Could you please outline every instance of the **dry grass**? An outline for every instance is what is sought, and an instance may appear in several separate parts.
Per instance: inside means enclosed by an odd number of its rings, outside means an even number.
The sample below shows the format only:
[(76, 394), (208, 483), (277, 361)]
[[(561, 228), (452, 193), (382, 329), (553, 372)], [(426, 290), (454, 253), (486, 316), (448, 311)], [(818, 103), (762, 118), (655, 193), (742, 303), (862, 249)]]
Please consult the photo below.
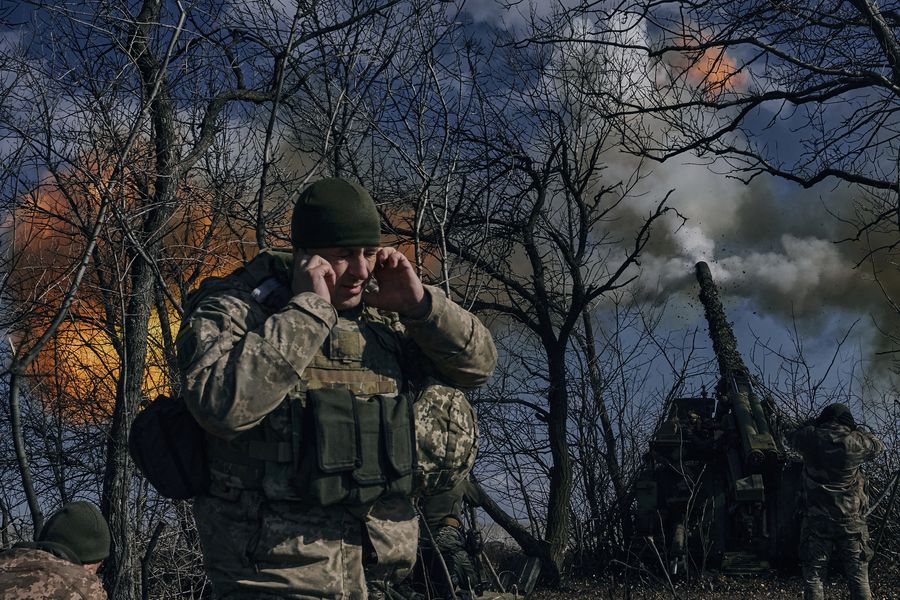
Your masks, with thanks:
[[(673, 591), (665, 581), (631, 583), (597, 578), (570, 581), (560, 590), (537, 590), (528, 600), (732, 600), (766, 599), (777, 600), (796, 600), (802, 597), (802, 581), (799, 576), (789, 576), (766, 575), (754, 577), (726, 577), (712, 574), (699, 582), (687, 584), (682, 582), (676, 583)], [(873, 600), (900, 600), (900, 578), (895, 574), (877, 573), (873, 568), (872, 581)], [(842, 600), (850, 597), (842, 578), (835, 574), (826, 586), (825, 600)]]

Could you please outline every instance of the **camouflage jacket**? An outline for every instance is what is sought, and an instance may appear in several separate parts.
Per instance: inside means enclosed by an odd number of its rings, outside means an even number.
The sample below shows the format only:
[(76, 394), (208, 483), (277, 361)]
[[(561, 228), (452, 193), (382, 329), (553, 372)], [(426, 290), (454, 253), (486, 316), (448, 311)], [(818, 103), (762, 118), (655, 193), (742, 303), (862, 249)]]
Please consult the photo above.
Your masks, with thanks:
[(107, 596), (98, 577), (75, 562), (64, 557), (55, 549), (45, 548), (39, 543), (34, 544), (20, 544), (0, 554), (0, 598), (7, 600), (33, 600), (39, 598), (43, 600), (106, 600)]
[[(354, 393), (390, 393), (407, 389), (410, 380), (432, 376), (455, 388), (468, 389), (484, 384), (496, 365), (496, 351), (489, 330), (475, 317), (450, 300), (439, 289), (425, 286), (431, 300), (430, 314), (420, 319), (406, 319), (369, 308), (339, 315), (332, 305), (313, 293), (290, 294), (291, 255), (281, 252), (264, 252), (241, 269), (223, 278), (208, 278), (185, 302), (185, 315), (177, 341), (182, 380), (182, 394), (190, 411), (205, 430), (220, 440), (231, 440), (257, 429), (265, 421), (269, 429), (277, 429), (284, 416), (285, 399), (302, 399), (311, 374), (322, 373), (333, 367), (319, 364), (326, 349), (334, 354), (339, 335), (365, 328), (366, 337), (349, 338), (348, 346), (366, 344), (361, 353), (376, 366), (382, 381), (368, 382)], [(277, 482), (267, 469), (265, 487)], [(287, 493), (274, 491), (269, 497), (288, 497)], [(315, 385), (339, 385), (338, 380)]]
[(788, 434), (788, 440), (804, 457), (803, 490), (807, 517), (827, 518), (838, 523), (850, 524), (862, 521), (868, 508), (868, 500), (864, 487), (864, 478), (860, 470), (862, 464), (877, 457), (884, 449), (883, 443), (873, 434), (862, 430), (852, 430), (843, 424), (829, 423), (819, 426), (807, 425)]

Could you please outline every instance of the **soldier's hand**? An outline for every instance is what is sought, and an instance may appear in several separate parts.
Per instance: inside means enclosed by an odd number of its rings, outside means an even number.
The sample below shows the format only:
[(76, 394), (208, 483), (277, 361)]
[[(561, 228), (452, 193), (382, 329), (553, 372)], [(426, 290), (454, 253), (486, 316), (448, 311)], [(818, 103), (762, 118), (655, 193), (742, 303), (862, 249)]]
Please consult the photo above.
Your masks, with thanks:
[(295, 295), (304, 292), (312, 292), (331, 303), (331, 293), (336, 283), (336, 275), (330, 263), (319, 255), (296, 255), (294, 263), (292, 286), (292, 290)]
[(370, 306), (388, 311), (396, 312), (402, 316), (412, 318), (423, 318), (430, 309), (429, 299), (423, 286), (409, 260), (401, 253), (392, 248), (380, 248), (376, 256), (373, 275), (378, 285), (377, 291), (367, 291), (364, 295), (365, 302)]

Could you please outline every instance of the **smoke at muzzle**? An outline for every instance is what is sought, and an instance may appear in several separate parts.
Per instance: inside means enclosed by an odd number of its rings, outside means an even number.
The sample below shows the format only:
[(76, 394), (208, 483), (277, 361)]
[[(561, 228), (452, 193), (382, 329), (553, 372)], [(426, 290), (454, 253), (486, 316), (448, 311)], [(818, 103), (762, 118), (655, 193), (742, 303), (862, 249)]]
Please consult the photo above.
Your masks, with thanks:
[[(804, 190), (778, 182), (758, 180), (748, 185), (732, 180), (727, 187), (720, 180), (711, 185), (706, 167), (684, 163), (664, 166), (653, 176), (666, 185), (679, 184), (671, 203), (687, 221), (670, 215), (655, 233), (642, 258), (642, 273), (635, 290), (639, 299), (662, 303), (678, 296), (691, 303), (696, 297), (695, 263), (701, 260), (708, 262), (714, 279), (731, 310), (750, 310), (789, 329), (796, 326), (802, 335), (816, 336), (833, 329), (838, 319), (848, 325), (859, 319), (860, 345), (864, 358), (872, 358), (893, 345), (888, 335), (899, 317), (885, 295), (900, 298), (900, 275), (886, 252), (880, 251), (865, 259), (872, 248), (890, 241), (890, 232), (857, 241), (841, 241), (856, 236), (856, 228), (836, 216), (859, 200), (859, 191), (850, 187)], [(675, 177), (666, 171), (677, 170)]]

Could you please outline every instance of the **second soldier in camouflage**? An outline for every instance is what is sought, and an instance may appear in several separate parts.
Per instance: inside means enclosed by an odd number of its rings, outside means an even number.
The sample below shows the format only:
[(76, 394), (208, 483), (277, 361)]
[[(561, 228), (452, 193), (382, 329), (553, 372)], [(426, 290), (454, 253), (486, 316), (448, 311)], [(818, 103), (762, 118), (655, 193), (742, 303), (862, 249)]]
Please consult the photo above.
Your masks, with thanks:
[(799, 550), (804, 580), (804, 600), (824, 600), (823, 580), (832, 554), (839, 556), (845, 572), (852, 600), (871, 600), (868, 576), (868, 563), (873, 555), (865, 516), (868, 508), (868, 499), (860, 466), (878, 456), (884, 449), (883, 443), (872, 433), (857, 428), (851, 412), (847, 406), (838, 403), (827, 406), (813, 424), (802, 427), (789, 434), (789, 441), (804, 457), (803, 483), (804, 509)]

